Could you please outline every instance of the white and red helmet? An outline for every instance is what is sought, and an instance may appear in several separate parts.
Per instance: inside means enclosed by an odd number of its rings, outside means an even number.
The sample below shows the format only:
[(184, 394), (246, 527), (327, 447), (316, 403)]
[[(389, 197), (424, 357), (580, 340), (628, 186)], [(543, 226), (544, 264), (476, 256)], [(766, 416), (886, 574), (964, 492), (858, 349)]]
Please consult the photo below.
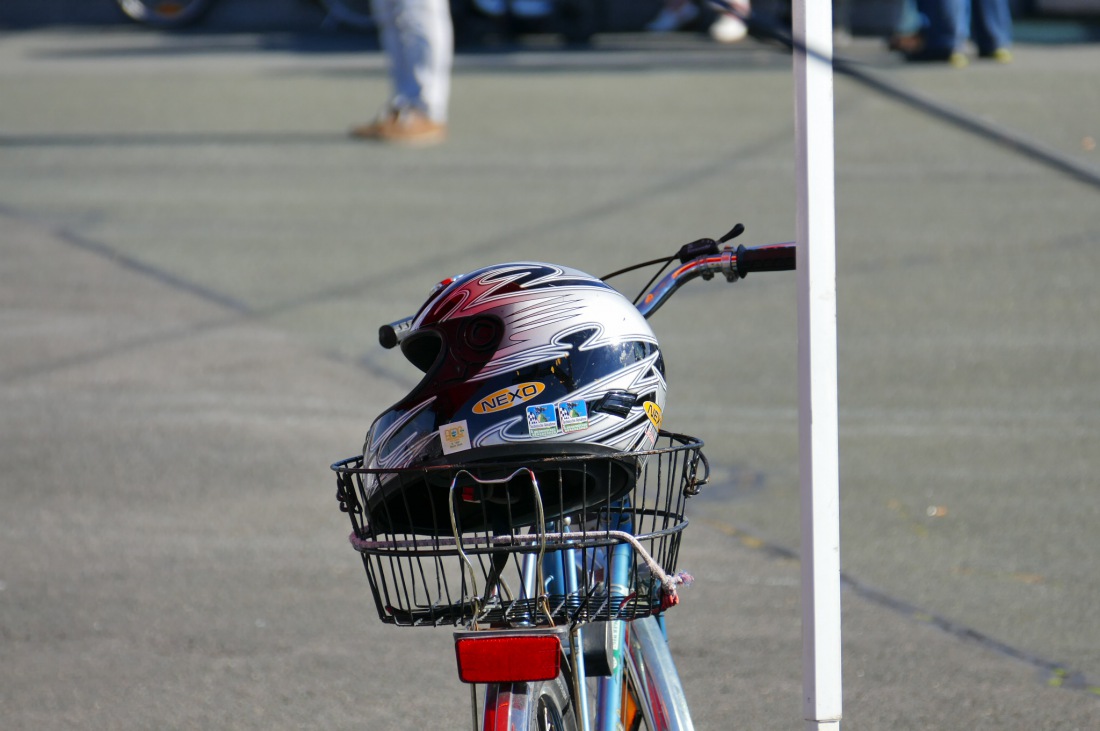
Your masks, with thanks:
[[(568, 455), (606, 455), (612, 462), (617, 455), (651, 448), (656, 440), (666, 396), (663, 359), (655, 336), (641, 313), (616, 289), (581, 271), (544, 263), (521, 262), (492, 265), (441, 283), (422, 306), (401, 342), (402, 353), (426, 375), (409, 394), (374, 420), (364, 444), (364, 467), (375, 470), (399, 470), (430, 465), (509, 462)], [(375, 503), (372, 514), (395, 530), (421, 531), (446, 514), (446, 502), (439, 503), (439, 488), (395, 472), (395, 479), (377, 479), (367, 501)], [(569, 474), (542, 491), (549, 508), (566, 513), (618, 497), (633, 484), (635, 460), (595, 476), (585, 465), (580, 476)], [(494, 496), (485, 491), (465, 513), (468, 524), (498, 522), (486, 512), (486, 504), (500, 503), (511, 526), (530, 521), (532, 510), (521, 489), (509, 486)], [(400, 496), (401, 511), (380, 504)], [(598, 489), (611, 473), (612, 489)], [(398, 512), (424, 515), (398, 518)]]

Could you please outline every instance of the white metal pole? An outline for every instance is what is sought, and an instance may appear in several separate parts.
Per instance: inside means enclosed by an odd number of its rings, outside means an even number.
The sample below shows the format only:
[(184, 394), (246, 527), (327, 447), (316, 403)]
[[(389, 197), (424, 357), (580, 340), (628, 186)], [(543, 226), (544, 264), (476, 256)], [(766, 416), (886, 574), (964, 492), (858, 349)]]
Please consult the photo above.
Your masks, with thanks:
[(839, 465), (837, 375), (834, 157), (832, 45), (832, 9), (830, 0), (793, 0), (797, 195), (798, 199), (797, 240), (799, 347), (801, 526), (803, 633), (803, 711), (807, 729), (839, 729), (842, 709), (839, 519)]

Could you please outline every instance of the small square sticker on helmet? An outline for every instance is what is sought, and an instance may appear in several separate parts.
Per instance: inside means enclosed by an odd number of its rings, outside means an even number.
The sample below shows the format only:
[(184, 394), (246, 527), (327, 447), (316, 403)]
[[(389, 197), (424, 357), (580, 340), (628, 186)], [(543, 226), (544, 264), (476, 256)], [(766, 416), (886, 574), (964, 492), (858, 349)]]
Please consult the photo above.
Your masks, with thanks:
[(557, 406), (558, 418), (563, 432), (568, 433), (584, 430), (589, 427), (589, 422), (586, 402), (582, 400), (561, 401)]
[(456, 422), (444, 425), (439, 428), (439, 432), (444, 455), (449, 455), (456, 452), (468, 450), (471, 448), (469, 433), (466, 420)]
[(559, 431), (557, 419), (556, 408), (554, 404), (541, 404), (526, 407), (527, 422), (530, 436), (537, 438), (557, 435)]

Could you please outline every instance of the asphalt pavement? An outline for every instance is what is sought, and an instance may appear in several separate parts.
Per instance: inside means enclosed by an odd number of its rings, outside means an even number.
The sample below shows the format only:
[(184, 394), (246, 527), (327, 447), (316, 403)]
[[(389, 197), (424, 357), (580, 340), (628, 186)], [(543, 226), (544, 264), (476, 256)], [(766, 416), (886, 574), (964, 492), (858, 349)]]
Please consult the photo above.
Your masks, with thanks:
[[(378, 622), (327, 465), (355, 453), (372, 418), (416, 383), (414, 368), (376, 345), (377, 326), (412, 312), (437, 280), (494, 261), (536, 258), (602, 274), (744, 223), (746, 245), (792, 240), (796, 221), (791, 58), (779, 46), (755, 41), (723, 48), (700, 37), (598, 36), (589, 50), (565, 49), (549, 36), (458, 56), (449, 142), (427, 150), (394, 149), (349, 140), (345, 130), (375, 114), (387, 91), (383, 57), (367, 38), (334, 34), (160, 34), (117, 28), (26, 31), (0, 37), (0, 729), (409, 729), (462, 725), (470, 695), (457, 679), (447, 630), (389, 628)], [(1100, 44), (1045, 29), (1022, 33), (1010, 66), (976, 61), (965, 69), (900, 64), (873, 38), (837, 44), (854, 71), (835, 78), (845, 729), (1100, 729), (1100, 573), (1100, 289)], [(716, 471), (712, 486), (691, 504), (681, 565), (698, 579), (668, 617), (672, 644), (700, 729), (802, 727), (795, 277), (776, 273), (685, 288), (653, 320), (670, 372), (669, 428), (703, 436)], [(621, 282), (631, 295), (645, 277)]]

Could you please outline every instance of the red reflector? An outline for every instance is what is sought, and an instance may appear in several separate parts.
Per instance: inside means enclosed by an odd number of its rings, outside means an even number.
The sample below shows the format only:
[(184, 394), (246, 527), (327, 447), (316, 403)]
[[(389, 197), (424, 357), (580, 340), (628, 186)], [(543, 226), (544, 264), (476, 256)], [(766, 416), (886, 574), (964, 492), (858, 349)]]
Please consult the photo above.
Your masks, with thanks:
[(554, 679), (559, 674), (562, 654), (560, 640), (557, 634), (537, 634), (529, 633), (491, 634), (482, 632), (456, 637), (455, 645), (460, 680), (467, 683), (493, 683), (530, 682)]

